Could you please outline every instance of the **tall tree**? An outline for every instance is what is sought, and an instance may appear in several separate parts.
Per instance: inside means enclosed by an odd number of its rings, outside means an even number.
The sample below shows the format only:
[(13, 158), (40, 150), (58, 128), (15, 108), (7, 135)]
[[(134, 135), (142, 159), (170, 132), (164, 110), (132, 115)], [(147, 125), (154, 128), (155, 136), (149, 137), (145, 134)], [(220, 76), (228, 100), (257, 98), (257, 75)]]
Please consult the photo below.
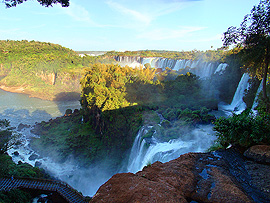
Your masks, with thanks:
[(263, 79), (263, 96), (267, 105), (267, 110), (270, 111), (269, 99), (267, 95), (266, 88), (267, 75), (269, 70), (270, 56), (270, 4), (269, 0), (261, 0), (259, 4), (253, 7), (250, 14), (246, 15), (239, 28), (231, 26), (227, 30), (224, 34), (223, 41), (223, 45), (226, 46), (236, 44), (242, 48), (242, 51), (241, 51), (245, 65), (244, 67), (247, 69), (250, 74), (255, 75), (262, 79)]
[(10, 127), (9, 125), (9, 121), (4, 119), (5, 120), (1, 120), (0, 118), (0, 155), (7, 152), (7, 150), (11, 148), (17, 141), (18, 136), (19, 138), (19, 134), (14, 133)]
[[(62, 7), (68, 7), (69, 5), (69, 0), (36, 0), (43, 6), (47, 6), (45, 7), (52, 6), (54, 4), (60, 3)], [(22, 3), (28, 0), (3, 0), (3, 1), (8, 8), (12, 7), (16, 7), (17, 5)]]

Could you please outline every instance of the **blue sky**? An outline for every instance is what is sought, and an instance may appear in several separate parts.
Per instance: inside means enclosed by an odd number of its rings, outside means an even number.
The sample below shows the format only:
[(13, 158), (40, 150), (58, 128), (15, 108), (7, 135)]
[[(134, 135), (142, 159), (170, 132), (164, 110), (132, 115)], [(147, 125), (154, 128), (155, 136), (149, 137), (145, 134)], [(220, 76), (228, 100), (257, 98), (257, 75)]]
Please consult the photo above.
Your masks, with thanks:
[(106, 51), (115, 50), (117, 51), (153, 49), (158, 50), (189, 51), (194, 49), (201, 50), (210, 50), (212, 45), (215, 50), (222, 46), (222, 34), (226, 31), (229, 26), (239, 26), (245, 15), (249, 13), (253, 6), (258, 4), (260, 0), (70, 0), (70, 6), (67, 8), (63, 8), (59, 5), (47, 8), (42, 6), (35, 0), (30, 0), (14, 8), (7, 9), (3, 3), (0, 3), (0, 40), (31, 40), (55, 43), (77, 51)]

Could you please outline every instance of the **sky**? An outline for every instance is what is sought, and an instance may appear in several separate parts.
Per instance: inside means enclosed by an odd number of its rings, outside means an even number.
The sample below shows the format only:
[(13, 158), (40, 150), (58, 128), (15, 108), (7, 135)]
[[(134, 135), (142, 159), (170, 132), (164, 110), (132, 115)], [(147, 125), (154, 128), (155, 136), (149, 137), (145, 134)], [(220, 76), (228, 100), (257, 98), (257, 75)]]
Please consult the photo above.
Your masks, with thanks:
[(6, 8), (4, 3), (0, 3), (0, 40), (33, 40), (43, 42), (48, 42), (58, 44), (76, 51), (114, 51), (159, 50), (184, 51), (197, 50), (207, 50), (220, 48), (222, 45), (222, 34), (231, 26), (239, 26), (246, 14), (249, 14), (254, 5), (258, 5), (260, 0), (70, 0), (70, 6), (64, 9), (59, 5), (48, 7), (41, 6), (36, 0), (29, 0), (13, 8)]

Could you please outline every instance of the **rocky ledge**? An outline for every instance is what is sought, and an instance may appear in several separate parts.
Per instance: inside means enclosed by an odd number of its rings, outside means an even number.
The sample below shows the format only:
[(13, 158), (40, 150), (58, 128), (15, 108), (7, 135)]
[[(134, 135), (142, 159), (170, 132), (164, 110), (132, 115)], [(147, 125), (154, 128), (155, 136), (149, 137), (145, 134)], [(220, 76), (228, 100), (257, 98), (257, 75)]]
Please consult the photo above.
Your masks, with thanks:
[(181, 156), (179, 158), (166, 163), (156, 162), (140, 171), (135, 174), (129, 173), (116, 174), (109, 180), (105, 184), (101, 186), (91, 201), (92, 202), (112, 202), (117, 203), (140, 202), (153, 202), (157, 203), (162, 202), (172, 203), (177, 202), (189, 202), (193, 203), (200, 202), (238, 202), (270, 202), (270, 167), (267, 163), (257, 162), (252, 159), (248, 159), (241, 154), (237, 149), (227, 149), (227, 150), (205, 153), (188, 153)]

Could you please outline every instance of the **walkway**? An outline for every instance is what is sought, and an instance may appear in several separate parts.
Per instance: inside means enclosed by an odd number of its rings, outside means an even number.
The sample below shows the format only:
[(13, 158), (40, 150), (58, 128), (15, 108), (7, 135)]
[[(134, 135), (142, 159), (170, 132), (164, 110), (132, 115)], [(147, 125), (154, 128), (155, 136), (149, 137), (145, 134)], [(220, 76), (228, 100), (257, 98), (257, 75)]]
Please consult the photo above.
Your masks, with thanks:
[(21, 188), (35, 189), (49, 191), (58, 193), (70, 203), (85, 203), (87, 202), (82, 194), (81, 194), (74, 189), (66, 183), (61, 181), (51, 180), (42, 179), (26, 178), (8, 178), (4, 177), (6, 178), (0, 178), (0, 190), (3, 190), (8, 191), (12, 189)]

